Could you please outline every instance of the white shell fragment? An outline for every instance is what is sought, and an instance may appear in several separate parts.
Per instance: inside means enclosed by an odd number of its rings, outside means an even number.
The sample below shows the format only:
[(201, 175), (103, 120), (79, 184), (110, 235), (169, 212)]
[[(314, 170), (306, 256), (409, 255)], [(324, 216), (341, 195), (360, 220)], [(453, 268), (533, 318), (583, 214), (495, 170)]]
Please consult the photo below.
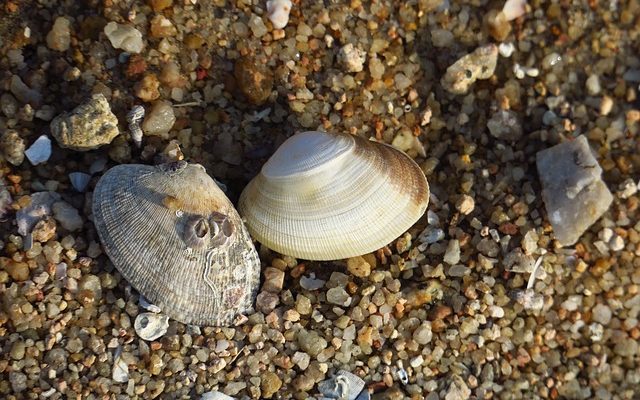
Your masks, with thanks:
[(48, 161), (50, 157), (52, 152), (51, 141), (47, 135), (41, 135), (25, 152), (26, 156), (32, 165), (37, 165)]
[(283, 143), (244, 190), (240, 198), (238, 208), (252, 236), (266, 246), (283, 254), (310, 260), (334, 260), (352, 257), (372, 252), (388, 244), (410, 228), (425, 212), (429, 196), (429, 189), (424, 173), (410, 157), (390, 146), (350, 135), (337, 135), (320, 132), (305, 132), (293, 136)]
[(355, 400), (362, 391), (364, 389), (365, 383), (361, 378), (345, 370), (340, 370), (330, 379), (318, 383), (318, 391), (329, 399)]
[(75, 190), (79, 192), (84, 192), (91, 178), (91, 175), (81, 172), (73, 172), (69, 174), (69, 178), (72, 185)]
[(143, 131), (140, 125), (144, 118), (145, 114), (145, 110), (143, 106), (139, 105), (135, 105), (129, 112), (126, 117), (131, 137), (138, 149), (141, 145), (143, 135)]
[(216, 391), (212, 391), (204, 393), (203, 393), (201, 398), (199, 399), (202, 400), (235, 400), (235, 398), (227, 395), (223, 393)]
[(150, 303), (145, 297), (141, 295), (139, 298), (139, 303), (141, 307), (153, 313), (160, 313), (161, 309), (157, 306), (153, 304)]
[(504, 5), (502, 12), (504, 15), (506, 21), (510, 21), (515, 19), (525, 14), (526, 10), (527, 0), (507, 0)]
[(134, 328), (138, 336), (143, 339), (149, 341), (155, 340), (161, 337), (166, 333), (169, 326), (168, 319), (170, 318), (166, 315), (150, 312), (146, 313), (142, 313), (137, 316), (134, 323)]
[(275, 29), (283, 29), (287, 24), (289, 20), (289, 17), (292, 6), (292, 2), (289, 0), (268, 0), (267, 3), (267, 15), (272, 24)]
[(115, 22), (109, 22), (104, 28), (104, 32), (107, 37), (114, 48), (121, 49), (130, 53), (140, 53), (144, 47), (144, 43), (141, 32), (132, 26), (128, 25), (119, 24)]
[(115, 354), (112, 372), (112, 378), (115, 382), (124, 383), (129, 380), (129, 371), (128, 364), (123, 360), (122, 355), (122, 351), (120, 347), (118, 347)]
[(585, 136), (581, 135), (573, 140), (562, 143), (537, 153), (536, 158), (537, 167), (543, 189), (542, 196), (555, 236), (561, 245), (566, 246), (574, 244), (586, 230), (606, 212), (613, 200), (613, 196), (601, 178), (602, 170), (592, 152)]

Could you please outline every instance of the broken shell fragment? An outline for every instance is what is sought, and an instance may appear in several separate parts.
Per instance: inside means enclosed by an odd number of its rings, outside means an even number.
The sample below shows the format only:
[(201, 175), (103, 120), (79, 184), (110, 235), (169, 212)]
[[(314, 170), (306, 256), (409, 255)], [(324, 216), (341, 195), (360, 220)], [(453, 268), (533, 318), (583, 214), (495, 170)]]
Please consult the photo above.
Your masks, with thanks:
[(137, 316), (134, 323), (134, 328), (138, 336), (143, 339), (149, 341), (155, 340), (163, 336), (167, 331), (169, 325), (168, 321), (169, 317), (166, 315), (150, 312), (142, 313)]
[(349, 135), (338, 135), (320, 132), (304, 132), (290, 138), (276, 151), (242, 193), (238, 207), (252, 236), (266, 246), (283, 254), (310, 260), (335, 260), (366, 254), (387, 245), (413, 225), (424, 213), (428, 204), (429, 188), (424, 173), (410, 157), (390, 146)]
[(232, 204), (201, 165), (179, 161), (156, 166), (138, 165), (119, 165), (107, 171), (97, 184), (93, 196), (94, 223), (105, 251), (115, 266), (134, 288), (171, 318), (184, 323), (200, 325), (228, 325), (240, 314), (250, 310), (258, 288), (260, 261), (247, 231)]

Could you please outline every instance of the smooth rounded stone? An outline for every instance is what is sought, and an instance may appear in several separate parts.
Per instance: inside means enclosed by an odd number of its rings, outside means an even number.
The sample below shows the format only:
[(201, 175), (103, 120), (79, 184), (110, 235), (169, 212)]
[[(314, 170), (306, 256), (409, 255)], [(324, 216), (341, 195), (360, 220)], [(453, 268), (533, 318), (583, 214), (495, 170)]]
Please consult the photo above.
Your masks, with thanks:
[(249, 20), (248, 25), (251, 30), (253, 34), (256, 38), (260, 38), (268, 33), (267, 27), (265, 25), (261, 17), (254, 14), (253, 13)]
[(134, 323), (134, 328), (138, 336), (143, 339), (149, 341), (153, 341), (163, 336), (167, 332), (169, 325), (169, 317), (166, 315), (156, 313), (146, 312), (147, 313), (142, 313), (137, 316)]
[(285, 275), (284, 271), (273, 267), (267, 267), (264, 271), (264, 282), (261, 290), (275, 293), (280, 293), (283, 287)]
[(303, 329), (298, 331), (296, 339), (300, 349), (307, 353), (312, 357), (315, 357), (327, 347), (327, 341), (316, 332)]
[(502, 140), (515, 141), (521, 138), (523, 133), (523, 130), (515, 112), (507, 110), (500, 110), (495, 113), (492, 116), (487, 122), (487, 127), (492, 136)]
[(260, 386), (263, 398), (270, 398), (279, 391), (282, 386), (282, 381), (275, 372), (267, 371), (261, 375), (261, 381)]
[(159, 12), (163, 10), (172, 6), (173, 2), (173, 0), (150, 0), (148, 2), (152, 8), (154, 12)]
[(371, 273), (371, 265), (361, 256), (358, 256), (347, 259), (347, 268), (349, 272), (353, 275), (357, 277), (363, 278), (369, 276)]
[(441, 80), (443, 88), (453, 94), (465, 94), (476, 80), (481, 80), (490, 78), (494, 73), (497, 63), (498, 50), (497, 46), (493, 44), (489, 44), (478, 48), (473, 52), (462, 57), (449, 67)]
[(336, 287), (329, 289), (326, 293), (326, 299), (329, 303), (341, 306), (346, 307), (350, 305), (352, 300), (351, 296), (347, 293), (345, 289), (341, 287)]
[(63, 228), (69, 231), (76, 231), (81, 229), (83, 225), (83, 220), (76, 209), (68, 203), (63, 201), (53, 203), (52, 210), (55, 218), (60, 224)]
[(19, 165), (23, 162), (25, 154), (25, 143), (16, 130), (11, 129), (7, 129), (0, 138), (0, 149), (4, 158), (13, 165)]
[(69, 113), (64, 113), (54, 118), (50, 125), (51, 131), (53, 136), (61, 147), (68, 148), (79, 151), (88, 151), (110, 143), (119, 134), (117, 117), (111, 112), (109, 104), (103, 94), (99, 93), (93, 95), (88, 101), (78, 106)]
[(52, 153), (51, 139), (46, 135), (42, 135), (24, 152), (29, 161), (34, 166), (48, 161)]
[(525, 14), (526, 10), (527, 0), (507, 0), (504, 5), (502, 11), (507, 21), (511, 21)]
[(311, 300), (307, 297), (303, 295), (298, 295), (296, 299), (296, 305), (295, 303), (296, 310), (299, 314), (303, 315), (307, 315), (311, 314), (312, 309)]
[(142, 130), (146, 135), (155, 136), (159, 136), (164, 139), (169, 139), (169, 132), (173, 126), (176, 120), (175, 114), (171, 103), (167, 101), (159, 101), (153, 104), (153, 105), (147, 114), (142, 125)]
[(451, 239), (448, 243), (444, 256), (443, 261), (449, 265), (453, 265), (457, 264), (460, 260), (460, 247), (458, 239)]
[(83, 275), (80, 279), (78, 283), (78, 289), (81, 291), (87, 291), (91, 293), (96, 301), (99, 301), (102, 297), (102, 288), (99, 276), (88, 274), (87, 275)]
[(355, 47), (352, 43), (348, 43), (341, 48), (338, 53), (337, 57), (337, 61), (344, 67), (346, 71), (351, 73), (356, 72), (362, 72), (364, 64), (366, 60), (366, 52), (359, 48)]
[(27, 388), (28, 379), (26, 374), (19, 372), (13, 371), (9, 373), (9, 381), (11, 388), (14, 393), (19, 393), (25, 391)]
[(573, 140), (567, 141), (537, 153), (536, 158), (537, 168), (542, 185), (542, 196), (548, 216), (556, 238), (563, 247), (574, 244), (587, 229), (607, 211), (613, 200), (613, 196), (601, 178), (602, 170), (593, 154), (585, 136), (581, 135)]
[(291, 359), (292, 362), (298, 366), (303, 371), (307, 369), (311, 360), (310, 356), (306, 353), (297, 351), (299, 352), (295, 352)]
[(292, 6), (291, 0), (268, 0), (266, 5), (267, 7), (267, 16), (273, 25), (274, 29), (283, 29), (287, 24), (289, 20), (290, 13)]
[(114, 48), (121, 49), (130, 53), (140, 53), (144, 48), (144, 41), (141, 32), (132, 26), (130, 25), (119, 24), (115, 22), (109, 22), (104, 28), (104, 32), (107, 37)]
[(19, 340), (15, 342), (14, 342), (12, 346), (11, 345), (10, 355), (13, 360), (20, 360), (24, 358), (25, 354), (26, 345), (24, 341), (23, 340)]
[(270, 96), (273, 88), (274, 80), (272, 71), (262, 60), (254, 56), (244, 56), (235, 61), (234, 71), (234, 75), (241, 91), (250, 102), (255, 105), (260, 105), (266, 102)]
[(10, 82), (10, 86), (9, 88), (11, 92), (21, 103), (25, 104), (29, 104), (35, 107), (39, 106), (42, 102), (42, 94), (38, 90), (32, 89), (23, 82), (21, 78), (17, 75), (12, 75)]
[(592, 316), (593, 320), (605, 326), (607, 326), (611, 320), (612, 316), (612, 312), (610, 308), (606, 305), (602, 304), (597, 304), (592, 310)]
[(25, 262), (19, 262), (6, 258), (2, 257), (0, 260), (0, 266), (2, 266), (4, 270), (6, 270), (12, 280), (20, 282), (28, 280), (30, 276), (30, 270), (28, 264)]
[(63, 372), (67, 367), (67, 361), (69, 354), (64, 348), (58, 347), (54, 347), (54, 348), (45, 353), (44, 360), (49, 366), (49, 367), (59, 373)]
[(12, 94), (5, 92), (0, 97), (0, 110), (5, 116), (10, 118), (14, 118), (16, 113), (18, 112), (19, 106), (18, 102)]
[(433, 46), (441, 48), (446, 48), (451, 47), (454, 41), (454, 35), (450, 30), (446, 29), (433, 29), (429, 32), (431, 32), (431, 37)]
[(431, 322), (424, 322), (416, 328), (412, 336), (414, 341), (420, 345), (424, 345), (430, 343), (433, 335), (431, 327)]
[(70, 22), (68, 18), (62, 17), (57, 17), (51, 29), (47, 35), (46, 38), (47, 45), (50, 49), (58, 51), (65, 51), (69, 49), (71, 37), (70, 28)]
[(600, 94), (601, 90), (601, 85), (599, 76), (596, 74), (591, 74), (587, 79), (585, 83), (585, 86), (589, 95), (594, 96)]
[(160, 97), (159, 86), (160, 88), (160, 81), (155, 73), (148, 73), (138, 82), (134, 86), (134, 92), (136, 96), (145, 102), (150, 102), (156, 100)]

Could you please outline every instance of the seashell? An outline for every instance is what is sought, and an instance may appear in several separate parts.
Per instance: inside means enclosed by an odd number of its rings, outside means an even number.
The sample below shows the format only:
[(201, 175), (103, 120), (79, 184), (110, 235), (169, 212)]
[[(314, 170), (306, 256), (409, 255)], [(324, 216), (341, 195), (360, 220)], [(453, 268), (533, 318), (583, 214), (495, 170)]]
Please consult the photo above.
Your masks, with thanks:
[(140, 149), (143, 135), (143, 132), (140, 125), (144, 118), (145, 114), (145, 110), (143, 106), (139, 105), (135, 105), (126, 115), (126, 121), (127, 121), (131, 137), (137, 147)]
[(139, 313), (134, 322), (134, 328), (138, 336), (143, 339), (149, 341), (155, 340), (161, 337), (166, 333), (169, 326), (168, 320), (169, 316), (152, 312)]
[(93, 196), (94, 223), (105, 251), (115, 266), (134, 288), (171, 318), (187, 324), (208, 325), (229, 325), (238, 314), (250, 311), (258, 289), (260, 261), (250, 237), (233, 205), (200, 165), (179, 161), (157, 166), (135, 165), (120, 165), (110, 169), (97, 183)]
[(252, 236), (266, 246), (283, 254), (310, 260), (331, 260), (348, 258), (368, 253), (387, 245), (414, 224), (425, 213), (429, 196), (428, 183), (422, 171), (410, 157), (390, 146), (349, 135), (337, 135), (320, 132), (305, 132), (293, 136), (284, 142), (245, 189), (240, 198), (238, 208)]
[(139, 298), (139, 305), (143, 308), (153, 313), (160, 313), (161, 309), (157, 306), (153, 304), (150, 303), (145, 297), (141, 295)]
[(200, 399), (201, 400), (235, 400), (235, 398), (227, 395), (223, 393), (216, 391), (211, 391), (209, 392), (203, 393)]
[(122, 356), (122, 348), (118, 347), (115, 352), (113, 365), (112, 372), (112, 379), (116, 382), (121, 383), (126, 383), (129, 379), (129, 370), (128, 365)]
[(91, 175), (81, 172), (73, 172), (69, 174), (69, 178), (72, 185), (75, 190), (79, 192), (84, 192), (91, 178)]

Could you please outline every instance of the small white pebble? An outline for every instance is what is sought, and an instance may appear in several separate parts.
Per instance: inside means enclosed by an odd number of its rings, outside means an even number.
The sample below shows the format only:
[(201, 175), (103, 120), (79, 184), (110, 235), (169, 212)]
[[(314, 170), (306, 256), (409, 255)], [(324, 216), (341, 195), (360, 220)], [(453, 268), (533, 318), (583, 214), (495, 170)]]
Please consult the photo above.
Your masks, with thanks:
[(510, 21), (515, 19), (525, 14), (526, 10), (527, 0), (507, 0), (504, 5), (502, 11), (505, 17), (506, 21)]
[(45, 135), (41, 135), (25, 152), (26, 157), (28, 158), (32, 165), (37, 165), (46, 162), (50, 158), (52, 150), (51, 145), (51, 140)]
[(501, 43), (498, 47), (500, 55), (506, 58), (508, 58), (512, 55), (515, 50), (515, 45), (514, 47), (513, 43), (509, 42), (510, 43)]
[(267, 3), (267, 15), (272, 24), (275, 29), (282, 29), (288, 24), (290, 13), (292, 6), (292, 2), (289, 0), (268, 0)]
[(609, 242), (609, 246), (612, 251), (619, 251), (623, 249), (624, 249), (625, 245), (624, 241), (622, 237), (618, 235), (615, 235), (611, 241)]

